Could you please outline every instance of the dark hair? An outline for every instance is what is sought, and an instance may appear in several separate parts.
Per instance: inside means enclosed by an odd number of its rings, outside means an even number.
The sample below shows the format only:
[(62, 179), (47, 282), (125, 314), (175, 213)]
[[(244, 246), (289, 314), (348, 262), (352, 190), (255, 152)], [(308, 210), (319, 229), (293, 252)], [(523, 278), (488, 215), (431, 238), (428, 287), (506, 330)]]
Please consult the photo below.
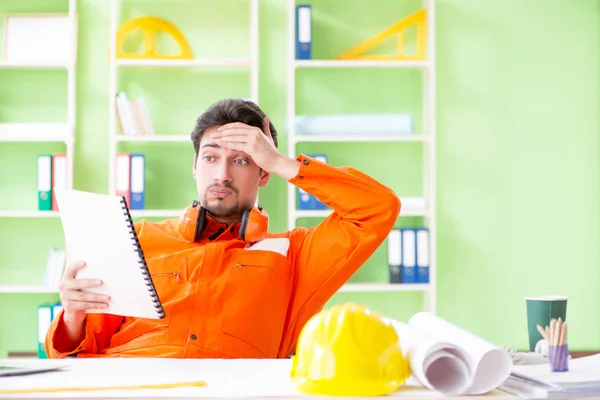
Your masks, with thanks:
[[(206, 130), (213, 127), (235, 122), (240, 122), (245, 124), (263, 129), (266, 115), (257, 104), (248, 100), (227, 98), (212, 104), (197, 120), (191, 135), (196, 157), (198, 155), (200, 143), (203, 135)], [(269, 121), (270, 130), (275, 146), (278, 147), (277, 132), (271, 121)]]

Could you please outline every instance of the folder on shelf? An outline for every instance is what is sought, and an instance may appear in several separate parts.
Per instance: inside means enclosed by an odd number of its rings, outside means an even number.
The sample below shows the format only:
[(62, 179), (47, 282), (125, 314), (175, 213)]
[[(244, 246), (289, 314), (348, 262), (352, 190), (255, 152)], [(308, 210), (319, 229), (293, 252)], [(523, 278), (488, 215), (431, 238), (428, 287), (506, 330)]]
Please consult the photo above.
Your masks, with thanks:
[(127, 95), (123, 92), (119, 92), (116, 96), (116, 104), (118, 121), (120, 123), (122, 130), (125, 135), (137, 135), (138, 132), (134, 118), (132, 109), (131, 104)]
[(401, 228), (402, 236), (402, 258), (401, 260), (402, 264), (401, 271), (402, 283), (408, 283), (406, 284), (417, 283), (415, 271), (416, 261), (416, 230), (411, 228)]
[(37, 334), (38, 341), (37, 354), (39, 358), (43, 359), (48, 358), (45, 349), (45, 338), (50, 325), (52, 320), (52, 310), (51, 306), (47, 305), (40, 305), (38, 308), (38, 317), (37, 324), (38, 336)]
[(311, 43), (312, 39), (311, 5), (298, 5), (296, 8), (296, 58), (300, 60), (307, 60), (311, 59), (312, 47)]
[(387, 239), (388, 249), (388, 263), (390, 274), (390, 283), (401, 283), (402, 249), (401, 230), (395, 227), (389, 234)]
[(131, 207), (131, 191), (130, 187), (131, 183), (131, 157), (130, 153), (123, 152), (119, 152), (116, 156), (115, 163), (115, 191), (116, 195), (124, 197), (128, 207)]
[(427, 228), (420, 228), (416, 230), (416, 261), (417, 277), (416, 279), (418, 283), (429, 283), (430, 258), (430, 254), (429, 231)]
[(154, 128), (150, 118), (147, 105), (143, 97), (139, 97), (134, 99), (129, 99), (125, 92), (119, 92), (116, 97), (115, 101), (116, 115), (116, 129), (118, 135), (137, 136), (151, 136), (155, 134)]
[(67, 187), (67, 161), (66, 154), (62, 153), (52, 154), (52, 211), (58, 211), (58, 205), (53, 191), (57, 188), (61, 189)]
[(144, 154), (135, 153), (137, 154), (131, 154), (130, 159), (130, 192), (131, 200), (130, 209), (135, 210), (143, 210), (145, 203), (145, 158)]
[(55, 290), (58, 290), (58, 286), (62, 277), (66, 263), (66, 251), (63, 249), (60, 250), (54, 247), (50, 249), (47, 260), (43, 283), (44, 287)]
[(52, 155), (48, 154), (38, 155), (38, 178), (37, 182), (38, 186), (38, 209), (41, 211), (48, 211), (52, 210)]
[(298, 198), (298, 209), (301, 210), (313, 210), (315, 209), (314, 200), (315, 199), (312, 195), (300, 188), (297, 188)]
[(154, 135), (155, 133), (152, 122), (150, 117), (148, 108), (144, 98), (140, 97), (135, 100), (135, 104), (137, 108), (137, 112), (139, 113), (141, 121), (141, 125), (140, 129), (142, 130), (142, 134), (147, 135)]
[(52, 305), (52, 320), (54, 320), (58, 315), (62, 309), (63, 308), (61, 303), (59, 302)]
[[(313, 195), (308, 193), (300, 188), (296, 188), (298, 196), (298, 210), (326, 210), (328, 207)], [(306, 154), (309, 156), (319, 161), (326, 163), (327, 161), (327, 156), (324, 154)]]

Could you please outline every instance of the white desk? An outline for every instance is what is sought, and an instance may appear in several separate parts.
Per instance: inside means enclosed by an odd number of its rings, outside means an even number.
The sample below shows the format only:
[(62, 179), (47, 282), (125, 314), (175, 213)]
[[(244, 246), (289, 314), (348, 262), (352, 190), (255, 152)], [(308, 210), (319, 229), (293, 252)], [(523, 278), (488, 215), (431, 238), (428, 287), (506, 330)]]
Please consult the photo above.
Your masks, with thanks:
[[(102, 387), (201, 381), (205, 382), (207, 386), (157, 389), (70, 391), (18, 394), (0, 394), (0, 398), (51, 398), (70, 399), (77, 398), (114, 399), (118, 398), (137, 399), (178, 399), (201, 398), (228, 399), (253, 398), (286, 399), (306, 397), (317, 398), (317, 396), (309, 396), (297, 391), (290, 379), (289, 374), (291, 363), (289, 359), (279, 360), (239, 360), (166, 359), (99, 358), (95, 359), (33, 360), (0, 360), (0, 363), (23, 365), (21, 364), (56, 363), (68, 366), (65, 370), (25, 376), (11, 377), (0, 377), (0, 390), (27, 388)], [(410, 398), (445, 398), (443, 396), (418, 386), (410, 381), (390, 396)], [(496, 400), (512, 400), (517, 399), (499, 390), (480, 397)], [(473, 399), (478, 397), (453, 397), (453, 399)]]

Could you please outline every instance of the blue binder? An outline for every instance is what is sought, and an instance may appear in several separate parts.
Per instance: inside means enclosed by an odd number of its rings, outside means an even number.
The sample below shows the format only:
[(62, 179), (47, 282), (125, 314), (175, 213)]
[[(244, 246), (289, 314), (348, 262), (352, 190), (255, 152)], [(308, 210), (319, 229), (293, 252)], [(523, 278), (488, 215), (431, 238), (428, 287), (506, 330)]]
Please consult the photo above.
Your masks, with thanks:
[[(315, 195), (310, 194), (299, 188), (297, 188), (298, 204), (298, 210), (326, 210), (327, 206), (314, 196)], [(322, 162), (327, 163), (327, 154), (307, 154), (307, 155), (317, 160)]]
[(430, 247), (429, 230), (426, 228), (420, 228), (416, 230), (416, 257), (417, 279), (417, 283), (429, 283), (430, 267)]
[(144, 154), (139, 154), (131, 154), (130, 159), (130, 199), (131, 197), (130, 206), (130, 210), (143, 210), (145, 207), (145, 158)]
[(51, 317), (53, 321), (58, 315), (62, 309), (63, 308), (61, 302), (58, 302), (52, 305), (52, 312)]
[(416, 230), (412, 228), (401, 228), (402, 236), (402, 257), (401, 278), (403, 284), (412, 284), (417, 283), (415, 270), (416, 264)]
[(298, 5), (296, 8), (296, 58), (300, 60), (307, 60), (311, 59), (312, 48), (311, 44), (312, 38), (311, 8), (310, 5)]

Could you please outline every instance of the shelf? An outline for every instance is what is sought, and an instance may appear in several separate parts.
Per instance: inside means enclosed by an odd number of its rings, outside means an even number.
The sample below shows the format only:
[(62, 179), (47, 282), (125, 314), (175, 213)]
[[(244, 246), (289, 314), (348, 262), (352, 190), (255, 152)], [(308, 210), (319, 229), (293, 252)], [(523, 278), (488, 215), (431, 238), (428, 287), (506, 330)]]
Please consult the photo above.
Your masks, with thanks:
[[(296, 219), (303, 218), (325, 218), (331, 214), (332, 210), (329, 209), (325, 210), (296, 210), (295, 215)], [(425, 209), (401, 209), (400, 217), (415, 216), (429, 216), (429, 210)]]
[[(137, 79), (135, 74), (143, 72), (152, 74), (167, 70), (193, 74), (213, 73), (222, 74), (242, 74), (240, 78), (244, 84), (227, 96), (240, 98), (259, 103), (260, 38), (259, 33), (259, 0), (251, 0), (247, 6), (247, 28), (242, 28), (245, 32), (243, 38), (245, 52), (223, 52), (219, 54), (208, 54), (194, 51), (193, 59), (184, 59), (145, 52), (146, 56), (139, 54), (122, 54), (117, 51), (119, 44), (114, 31), (110, 32), (107, 38), (111, 48), (108, 59), (109, 65), (107, 88), (109, 101), (108, 148), (108, 192), (114, 194), (118, 185), (117, 177), (120, 165), (115, 161), (115, 157), (123, 148), (140, 149), (167, 146), (193, 150), (192, 138), (187, 130), (183, 131), (157, 128), (156, 121), (152, 121), (152, 114), (148, 96), (152, 97), (152, 93), (142, 89), (140, 93), (134, 93), (122, 87), (122, 79)], [(159, 205), (146, 205), (146, 209), (128, 211), (134, 220), (145, 219), (179, 218), (184, 207), (172, 209), (157, 209)], [(128, 121), (118, 124), (131, 118), (121, 118), (126, 112), (120, 115), (115, 99), (121, 91), (125, 94), (128, 100), (143, 99), (148, 104), (140, 106), (141, 122), (139, 118), (138, 111), (134, 109), (133, 116), (134, 124), (139, 129), (127, 129), (131, 125)], [(108, 18), (110, 25), (118, 29), (122, 18), (117, 1), (111, 1), (116, 5), (110, 7)], [(169, 88), (171, 84), (168, 79), (164, 82), (158, 82), (162, 88)], [(129, 135), (121, 134), (124, 130), (138, 135)], [(150, 171), (146, 170), (145, 174), (146, 184)], [(145, 51), (153, 50), (149, 47), (144, 46)], [(189, 45), (193, 48), (194, 44), (190, 41)]]
[(39, 211), (35, 210), (31, 211), (13, 210), (0, 210), (0, 218), (55, 218), (60, 216), (58, 211)]
[(0, 61), (0, 69), (67, 69), (71, 66), (69, 64), (61, 63), (54, 63), (32, 62), (16, 62)]
[(172, 67), (176, 68), (199, 67), (251, 67), (253, 64), (252, 60), (248, 59), (201, 59), (189, 60), (167, 59), (115, 59), (115, 64), (120, 67)]
[(129, 210), (132, 217), (140, 218), (155, 217), (165, 217), (169, 218), (173, 217), (177, 217), (181, 214), (182, 210), (170, 210), (167, 209), (163, 210)]
[[(60, 218), (60, 213), (56, 211), (35, 211), (7, 210), (0, 210), (0, 218)], [(181, 210), (170, 210), (166, 209), (164, 210), (130, 210), (132, 217), (177, 217), (181, 214)]]
[[(394, 136), (390, 135), (374, 136), (363, 135), (349, 136), (317, 135), (295, 135), (293, 141), (298, 142), (424, 142), (429, 140), (428, 136), (420, 135), (416, 135)], [(191, 137), (188, 135), (162, 135), (159, 134), (150, 136), (119, 135), (115, 136), (115, 140), (119, 142), (180, 142), (191, 143)]]
[(424, 142), (429, 141), (429, 137), (422, 135), (400, 135), (396, 136), (390, 135), (335, 135), (294, 135), (293, 140), (298, 143), (303, 142)]
[(0, 285), (0, 293), (49, 293), (53, 294), (58, 293), (58, 289), (49, 288), (41, 285), (18, 285)]
[(64, 123), (0, 123), (0, 142), (68, 142), (71, 135), (68, 133), (70, 132), (69, 125)]
[(359, 292), (406, 292), (419, 291), (424, 292), (430, 289), (430, 284), (401, 284), (379, 283), (346, 283), (338, 292), (354, 293)]
[(191, 135), (151, 135), (145, 136), (121, 135), (117, 135), (114, 139), (118, 142), (180, 142), (191, 143)]
[(17, 135), (4, 134), (0, 132), (0, 142), (44, 142), (51, 143), (49, 142), (60, 143), (66, 143), (69, 141), (66, 136), (58, 135), (41, 135), (37, 134), (27, 135)]
[[(435, 27), (434, 0), (422, 1), (422, 9), (426, 9), (424, 29), (417, 36), (418, 55), (424, 44), (425, 59), (398, 60), (394, 54), (407, 54), (400, 49), (392, 50), (390, 56), (367, 56), (367, 46), (370, 50), (376, 37), (366, 38), (351, 50), (362, 48), (359, 58), (347, 60), (325, 57), (299, 60), (296, 49), (297, 38), (300, 34), (296, 1), (287, 0), (287, 24), (286, 85), (286, 122), (293, 133), (289, 137), (287, 152), (289, 157), (296, 157), (299, 150), (307, 151), (301, 143), (332, 144), (321, 152), (342, 153), (348, 151), (341, 144), (363, 143), (372, 145), (365, 150), (376, 150), (379, 145), (415, 147), (414, 151), (421, 151), (423, 155), (416, 168), (422, 169), (422, 197), (409, 196), (410, 192), (398, 195), (402, 204), (399, 215), (392, 217), (393, 221), (411, 223), (405, 218), (399, 221), (395, 218), (412, 217), (418, 220), (411, 227), (422, 225), (427, 228), (431, 239), (429, 250), (429, 271), (431, 283), (423, 284), (393, 284), (386, 282), (347, 283), (338, 291), (347, 293), (366, 292), (422, 292), (424, 296), (423, 310), (436, 314), (437, 299), (436, 278), (436, 249), (434, 240), (437, 235), (436, 204), (436, 96)], [(387, 113), (410, 113), (414, 120), (390, 123), (382, 122), (389, 127), (388, 131), (369, 129), (372, 123), (357, 124), (350, 119), (343, 121), (353, 129), (339, 129), (335, 132), (327, 128), (328, 124), (339, 127), (343, 125), (332, 118), (321, 117), (343, 117), (347, 112), (349, 116), (362, 113), (355, 107), (346, 111), (340, 109), (333, 115), (322, 115), (311, 112), (297, 114), (304, 104), (311, 104), (311, 110), (319, 109), (319, 103), (305, 91), (298, 91), (299, 80), (310, 79), (312, 72), (305, 69), (325, 72), (352, 84), (352, 79), (343, 79), (337, 75), (360, 73), (361, 84), (381, 83), (376, 68), (398, 69), (410, 74), (400, 77), (399, 85), (406, 79), (409, 88), (420, 87), (421, 97), (414, 105), (421, 104), (417, 112), (407, 103), (398, 105), (395, 111), (389, 109)], [(298, 189), (292, 185), (287, 186), (287, 229), (294, 229), (302, 226), (300, 218), (315, 218), (315, 224), (332, 215), (333, 209), (317, 210), (307, 210), (297, 199)], [(417, 133), (412, 131), (415, 121), (420, 121), (426, 129)], [(314, 15), (309, 12), (307, 18), (307, 26), (314, 22)], [(381, 88), (384, 98), (387, 94), (385, 85)], [(407, 22), (406, 28), (415, 25)], [(377, 267), (387, 269), (386, 264)], [(326, 154), (327, 159), (335, 155)], [(336, 104), (341, 107), (348, 103)]]
[(409, 60), (295, 60), (294, 65), (295, 68), (416, 68), (425, 69), (429, 68), (429, 62), (427, 61), (415, 60), (417, 61)]

